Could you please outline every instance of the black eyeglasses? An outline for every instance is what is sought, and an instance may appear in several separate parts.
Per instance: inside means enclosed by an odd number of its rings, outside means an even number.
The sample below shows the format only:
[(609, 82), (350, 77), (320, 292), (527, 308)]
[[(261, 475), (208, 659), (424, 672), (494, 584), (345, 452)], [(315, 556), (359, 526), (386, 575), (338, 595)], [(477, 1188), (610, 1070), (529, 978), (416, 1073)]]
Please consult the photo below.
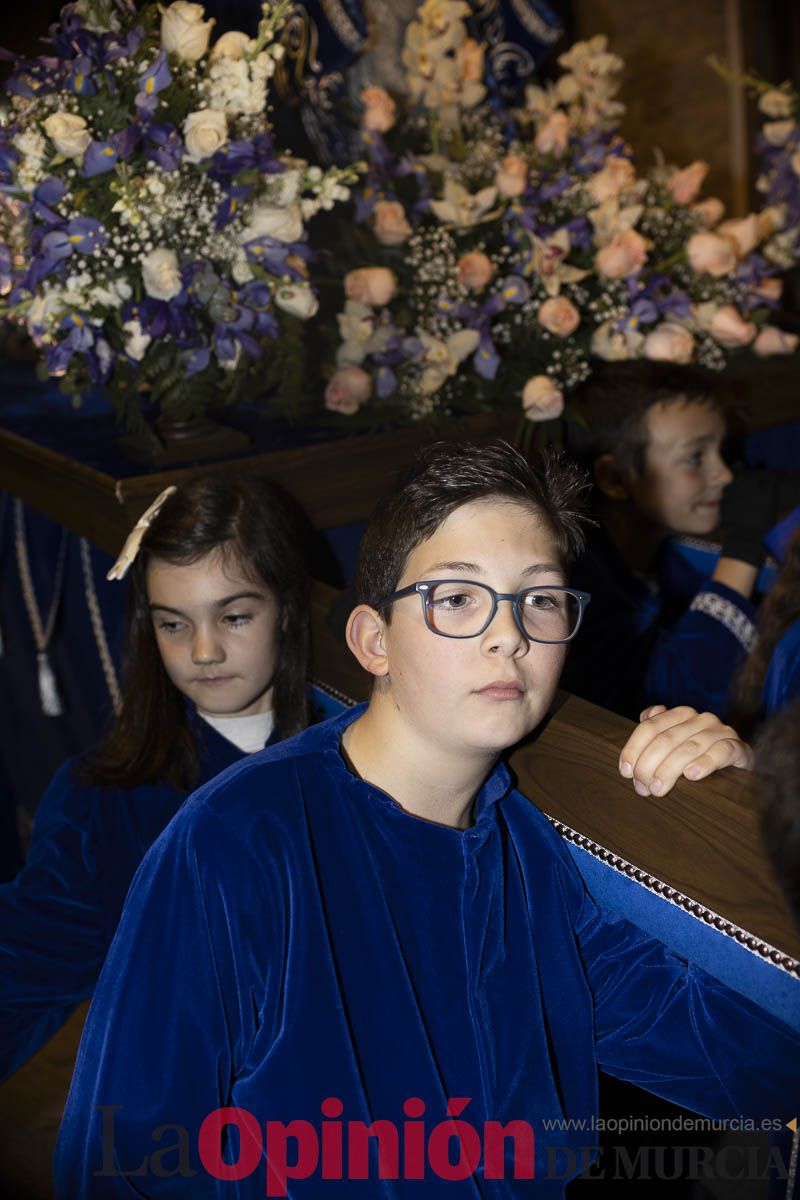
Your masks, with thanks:
[(469, 638), (481, 635), (494, 619), (500, 601), (511, 601), (515, 621), (520, 631), (528, 640), (548, 644), (569, 642), (579, 630), (585, 608), (591, 598), (589, 593), (559, 585), (534, 586), (509, 594), (498, 593), (488, 585), (459, 579), (419, 581), (387, 596), (376, 605), (379, 609), (414, 593), (420, 595), (426, 625), (436, 635), (453, 638)]

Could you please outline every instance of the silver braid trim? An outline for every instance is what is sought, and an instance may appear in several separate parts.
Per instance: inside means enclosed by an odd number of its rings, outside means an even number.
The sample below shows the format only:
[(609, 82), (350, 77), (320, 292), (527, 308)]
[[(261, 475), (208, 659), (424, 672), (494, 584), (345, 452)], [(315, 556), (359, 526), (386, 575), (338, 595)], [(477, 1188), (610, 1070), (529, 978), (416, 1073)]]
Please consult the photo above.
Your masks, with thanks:
[(770, 963), (796, 979), (800, 979), (800, 962), (747, 931), (710, 909), (583, 835), (549, 815), (545, 814), (564, 840), (578, 846), (620, 874), (638, 883), (651, 893), (681, 909), (730, 938), (758, 957)]
[(115, 714), (119, 713), (122, 700), (121, 693), (113, 661), (110, 654), (101, 612), (94, 583), (89, 543), (81, 536), (80, 541), (80, 551), (85, 593), (92, 629), (107, 687)]
[(755, 640), (755, 627), (752, 621), (731, 601), (726, 598), (710, 592), (700, 592), (692, 601), (689, 610), (703, 613), (720, 622), (729, 632), (735, 636), (745, 650), (750, 650)]

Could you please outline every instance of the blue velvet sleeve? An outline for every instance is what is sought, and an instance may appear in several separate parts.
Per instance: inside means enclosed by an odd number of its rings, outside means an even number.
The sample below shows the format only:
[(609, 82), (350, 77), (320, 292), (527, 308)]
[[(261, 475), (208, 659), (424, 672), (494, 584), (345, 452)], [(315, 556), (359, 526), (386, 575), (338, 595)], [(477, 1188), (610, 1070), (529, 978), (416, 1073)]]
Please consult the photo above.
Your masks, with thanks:
[(755, 610), (745, 598), (724, 584), (709, 581), (695, 595), (685, 613), (670, 627), (660, 629), (651, 649), (644, 680), (643, 705), (663, 704), (669, 707), (686, 705), (724, 717), (729, 707), (728, 695), (732, 680), (744, 660), (754, 638)]
[(626, 920), (598, 908), (585, 892), (576, 931), (594, 1004), (596, 1054), (599, 1068), (704, 1115), (720, 1120), (737, 1117), (790, 1119), (800, 1103), (800, 1035), (696, 966), (685, 962)]
[(778, 711), (790, 704), (800, 696), (800, 617), (785, 632), (776, 646), (769, 663), (763, 687), (763, 705), (765, 715)]
[(14, 880), (0, 886), (0, 1078), (7, 1076), (31, 1056), (63, 1023), (76, 1003), (90, 995), (102, 966), (109, 936), (100, 895), (98, 852), (95, 833), (95, 790), (75, 782), (72, 762), (68, 762), (57, 772), (38, 807), (32, 840), (26, 864)]
[[(154, 1180), (158, 1196), (197, 1195), (196, 1133), (205, 1117), (226, 1102), (232, 1080), (244, 1067), (249, 1046), (261, 1019), (269, 982), (269, 922), (276, 905), (269, 893), (270, 872), (251, 858), (241, 840), (216, 814), (206, 811), (191, 825), (180, 819), (156, 841), (136, 875), (98, 984), (83, 1035), (57, 1146), (55, 1165), (56, 1196), (68, 1200), (81, 1196), (125, 1197), (150, 1195), (147, 1182), (121, 1173), (134, 1171), (142, 1158), (142, 1146), (153, 1146), (153, 1130), (173, 1122), (194, 1132), (190, 1175)], [(202, 1174), (202, 1196), (230, 1195), (230, 1183)], [(110, 1105), (120, 1106), (113, 1114), (113, 1150), (104, 1149), (103, 1122)], [(233, 912), (221, 879), (237, 879), (237, 897), (247, 899)]]

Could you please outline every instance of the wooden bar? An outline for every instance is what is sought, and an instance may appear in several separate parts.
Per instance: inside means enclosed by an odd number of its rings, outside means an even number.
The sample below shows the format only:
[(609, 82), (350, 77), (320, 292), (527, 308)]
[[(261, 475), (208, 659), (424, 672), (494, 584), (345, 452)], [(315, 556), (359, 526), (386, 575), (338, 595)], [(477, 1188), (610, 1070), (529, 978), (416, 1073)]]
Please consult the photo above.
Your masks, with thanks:
[(516, 420), (483, 414), (436, 425), (424, 423), (382, 434), (347, 437), (334, 442), (120, 478), (86, 466), (12, 432), (0, 429), (0, 487), (20, 497), (28, 504), (112, 554), (117, 553), (133, 522), (164, 487), (207, 474), (260, 475), (275, 481), (296, 497), (314, 524), (322, 530), (365, 519), (398, 470), (405, 466), (418, 447), (437, 440), (463, 440), (485, 444), (499, 437), (512, 438)]

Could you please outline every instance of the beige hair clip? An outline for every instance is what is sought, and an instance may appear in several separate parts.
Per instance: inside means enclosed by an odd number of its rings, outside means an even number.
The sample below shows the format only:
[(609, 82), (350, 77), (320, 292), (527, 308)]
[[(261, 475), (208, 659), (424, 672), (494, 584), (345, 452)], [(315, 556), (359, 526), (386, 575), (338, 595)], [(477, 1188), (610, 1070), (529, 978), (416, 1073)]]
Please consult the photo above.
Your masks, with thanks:
[(129, 534), (117, 559), (106, 575), (106, 579), (110, 581), (123, 579), (138, 554), (143, 537), (149, 527), (160, 511), (166, 500), (177, 490), (177, 486), (170, 486), (162, 491), (159, 495), (140, 517)]

